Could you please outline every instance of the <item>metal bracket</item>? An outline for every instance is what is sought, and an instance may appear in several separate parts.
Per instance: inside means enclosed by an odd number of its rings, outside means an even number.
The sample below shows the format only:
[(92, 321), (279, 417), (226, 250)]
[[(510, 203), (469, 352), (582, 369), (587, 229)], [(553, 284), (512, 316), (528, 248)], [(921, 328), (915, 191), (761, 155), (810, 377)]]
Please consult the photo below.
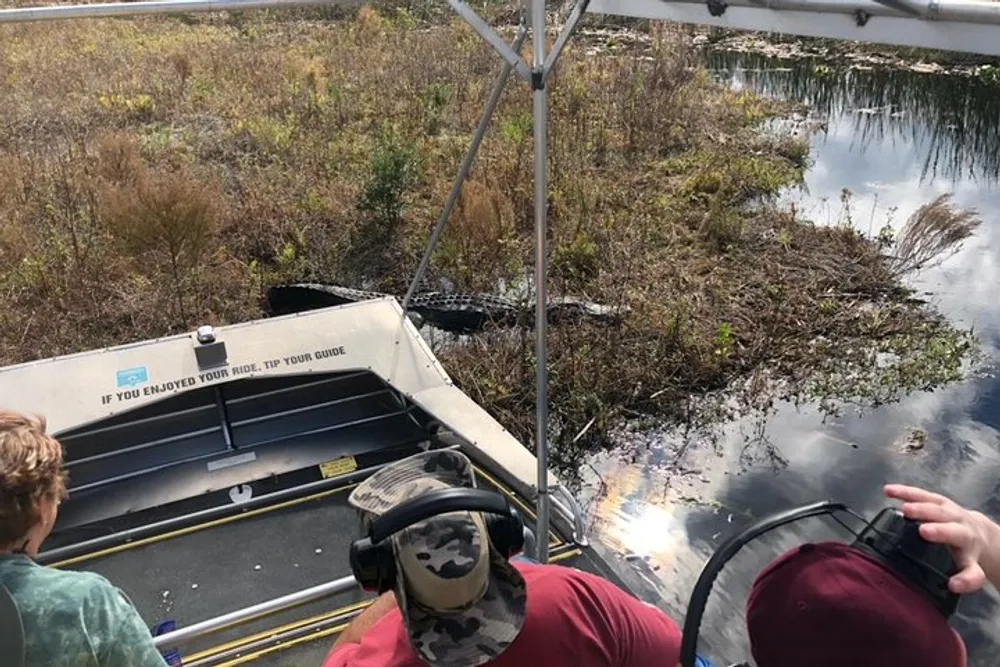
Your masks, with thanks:
[(543, 90), (545, 87), (546, 71), (539, 69), (532, 69), (531, 86), (532, 90)]
[(225, 342), (217, 339), (216, 333), (213, 327), (206, 325), (198, 328), (195, 338), (196, 340), (195, 355), (200, 371), (228, 365), (228, 357)]
[(714, 17), (721, 17), (725, 12), (728, 6), (724, 0), (707, 0), (707, 4), (710, 15)]

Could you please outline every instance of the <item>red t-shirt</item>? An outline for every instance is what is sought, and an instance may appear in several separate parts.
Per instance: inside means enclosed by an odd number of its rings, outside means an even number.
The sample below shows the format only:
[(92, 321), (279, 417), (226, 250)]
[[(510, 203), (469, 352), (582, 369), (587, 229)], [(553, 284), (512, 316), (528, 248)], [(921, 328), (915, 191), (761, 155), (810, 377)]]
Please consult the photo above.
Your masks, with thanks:
[[(633, 597), (602, 578), (567, 567), (527, 563), (515, 561), (515, 565), (525, 578), (527, 589), (527, 618), (521, 631), (512, 644), (494, 660), (488, 663), (489, 667), (525, 667), (529, 665), (584, 667), (674, 667), (679, 663), (681, 632), (676, 623), (658, 609)], [(377, 621), (364, 635), (360, 643), (345, 644), (330, 652), (322, 667), (428, 667), (411, 648), (399, 609), (394, 609)]]

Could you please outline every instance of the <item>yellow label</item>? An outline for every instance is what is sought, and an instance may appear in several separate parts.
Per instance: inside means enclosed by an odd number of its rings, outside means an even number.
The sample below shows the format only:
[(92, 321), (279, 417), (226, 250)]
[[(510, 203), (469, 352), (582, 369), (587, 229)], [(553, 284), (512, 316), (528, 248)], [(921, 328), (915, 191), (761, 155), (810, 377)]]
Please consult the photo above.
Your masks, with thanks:
[(319, 465), (322, 476), (324, 479), (343, 475), (355, 471), (358, 467), (355, 458), (351, 456), (347, 456), (324, 462)]

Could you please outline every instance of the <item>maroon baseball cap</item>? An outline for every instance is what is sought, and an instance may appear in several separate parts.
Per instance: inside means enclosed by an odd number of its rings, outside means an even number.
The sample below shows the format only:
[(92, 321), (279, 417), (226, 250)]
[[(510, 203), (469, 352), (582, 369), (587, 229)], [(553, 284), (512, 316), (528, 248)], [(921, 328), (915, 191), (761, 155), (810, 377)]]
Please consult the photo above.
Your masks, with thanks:
[(886, 565), (844, 543), (804, 544), (786, 553), (773, 562), (756, 578), (747, 602), (746, 619), (753, 657), (758, 667), (958, 667), (960, 651), (957, 639), (944, 617), (918, 589), (901, 579)]

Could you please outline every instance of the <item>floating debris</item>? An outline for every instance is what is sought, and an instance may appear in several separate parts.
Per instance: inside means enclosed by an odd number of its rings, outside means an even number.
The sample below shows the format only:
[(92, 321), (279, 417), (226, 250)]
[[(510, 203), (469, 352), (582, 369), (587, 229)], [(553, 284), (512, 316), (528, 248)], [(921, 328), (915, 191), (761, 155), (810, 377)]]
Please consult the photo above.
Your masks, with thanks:
[(927, 443), (927, 435), (926, 431), (920, 428), (912, 428), (901, 438), (897, 442), (897, 449), (904, 454), (914, 454), (923, 450)]
[(772, 58), (787, 60), (818, 59), (827, 61), (814, 66), (813, 74), (821, 76), (829, 74), (833, 69), (871, 70), (877, 68), (909, 71), (922, 74), (989, 77), (992, 73), (991, 65), (967, 64), (946, 64), (916, 60), (892, 53), (853, 48), (840, 43), (834, 47), (818, 46), (806, 40), (772, 42), (755, 35), (740, 34), (715, 41), (700, 41), (692, 43), (717, 51), (760, 54)]

